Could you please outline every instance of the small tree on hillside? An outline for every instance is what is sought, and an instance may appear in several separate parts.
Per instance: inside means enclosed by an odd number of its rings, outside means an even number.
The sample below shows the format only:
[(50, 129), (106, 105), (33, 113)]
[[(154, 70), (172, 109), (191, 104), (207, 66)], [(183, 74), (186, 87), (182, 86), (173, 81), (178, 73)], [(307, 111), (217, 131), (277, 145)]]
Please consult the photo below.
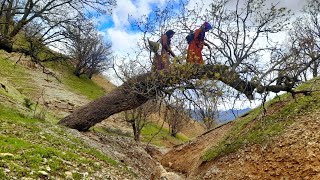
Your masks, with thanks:
[(148, 117), (153, 113), (158, 111), (158, 106), (156, 102), (157, 101), (148, 101), (148, 102), (137, 108), (131, 110), (125, 111), (125, 120), (131, 124), (134, 135), (134, 140), (138, 142), (140, 142), (140, 135), (143, 128), (148, 122)]
[[(216, 119), (218, 116), (218, 110), (217, 106), (218, 104), (218, 100), (221, 99), (220, 94), (218, 94), (222, 92), (216, 89), (213, 92), (213, 88), (208, 89), (202, 85), (201, 92), (197, 91), (193, 91), (186, 93), (185, 94), (185, 98), (186, 96), (189, 101), (189, 109), (188, 109), (190, 116), (201, 122), (205, 125), (207, 130), (211, 129), (212, 128), (216, 125), (217, 125)], [(190, 98), (190, 96), (195, 96), (194, 98)]]
[(180, 131), (183, 126), (183, 122), (184, 124), (187, 120), (187, 116), (188, 117), (185, 111), (184, 107), (182, 103), (175, 103), (172, 105), (166, 105), (165, 109), (166, 107), (167, 114), (165, 118), (165, 121), (168, 123), (171, 136), (176, 137), (177, 133), (180, 132)]
[(85, 74), (90, 78), (91, 78), (93, 74), (101, 72), (105, 70), (111, 58), (111, 44), (109, 43), (105, 44), (102, 39), (102, 37), (98, 35), (93, 24), (84, 19), (78, 19), (80, 20), (68, 27), (65, 36), (69, 39), (70, 43), (67, 44), (67, 49), (68, 53), (73, 60), (75, 67), (74, 74), (79, 77), (80, 75)]
[(90, 62), (89, 60), (88, 66), (85, 72), (86, 72), (87, 76), (91, 79), (94, 74), (96, 74), (101, 73), (107, 69), (111, 62), (111, 56), (112, 54), (111, 49), (111, 45), (110, 43), (106, 43), (106, 45), (102, 40), (102, 38), (99, 39), (93, 47), (91, 51), (89, 56)]

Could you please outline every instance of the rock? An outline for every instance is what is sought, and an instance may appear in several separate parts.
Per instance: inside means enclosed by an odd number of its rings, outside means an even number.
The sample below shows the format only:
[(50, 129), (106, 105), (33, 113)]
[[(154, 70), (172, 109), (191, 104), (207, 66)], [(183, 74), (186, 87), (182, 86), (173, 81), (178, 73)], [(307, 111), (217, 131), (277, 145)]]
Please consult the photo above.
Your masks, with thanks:
[(67, 179), (73, 179), (73, 177), (72, 172), (68, 171), (65, 172), (66, 178)]
[(45, 171), (38, 171), (38, 173), (42, 175), (46, 176), (50, 175)]
[(182, 180), (182, 178), (176, 174), (171, 172), (166, 172), (168, 173), (161, 174), (161, 175), (160, 179), (163, 180)]
[(13, 157), (14, 155), (10, 153), (0, 153), (0, 157)]

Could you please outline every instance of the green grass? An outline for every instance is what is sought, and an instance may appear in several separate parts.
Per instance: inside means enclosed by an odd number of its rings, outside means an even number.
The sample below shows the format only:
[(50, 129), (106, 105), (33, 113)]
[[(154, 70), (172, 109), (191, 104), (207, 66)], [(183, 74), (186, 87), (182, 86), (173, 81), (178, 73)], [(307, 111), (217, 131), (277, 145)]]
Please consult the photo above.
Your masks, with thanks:
[(106, 93), (105, 92), (103, 88), (84, 75), (79, 77), (75, 76), (73, 73), (74, 68), (67, 62), (48, 62), (44, 64), (49, 67), (62, 74), (61, 79), (63, 84), (65, 84), (72, 91), (79, 94), (83, 95), (92, 100), (102, 96)]
[[(142, 139), (142, 141), (146, 142), (150, 142), (149, 141), (153, 144), (159, 146), (165, 146), (164, 142), (170, 142), (173, 144), (179, 144), (185, 142), (189, 140), (186, 136), (183, 135), (178, 133), (176, 137), (171, 136), (169, 130), (164, 128), (162, 128), (157, 125), (153, 123), (147, 123), (143, 128), (141, 133)], [(159, 129), (161, 129), (160, 131), (159, 133)]]
[[(0, 179), (9, 179), (15, 177), (18, 179), (25, 177), (40, 179), (45, 177), (38, 171), (44, 171), (48, 173), (50, 177), (54, 179), (56, 178), (65, 179), (66, 175), (65, 172), (73, 172), (74, 179), (83, 179), (83, 173), (86, 172), (90, 175), (100, 170), (107, 164), (110, 166), (119, 166), (118, 162), (106, 156), (99, 151), (88, 146), (80, 140), (65, 132), (62, 128), (47, 122), (28, 117), (10, 108), (0, 105)], [(129, 173), (127, 169), (123, 170)]]
[[(294, 100), (289, 93), (284, 94), (279, 97), (276, 97), (272, 100), (266, 103), (267, 111), (274, 106), (277, 111), (274, 113), (264, 116), (258, 117), (261, 115), (262, 111), (261, 107), (255, 109), (250, 112), (247, 116), (235, 121), (235, 124), (228, 135), (215, 147), (213, 147), (206, 152), (205, 153), (202, 158), (205, 161), (209, 161), (226, 154), (234, 152), (245, 145), (259, 143), (263, 143), (268, 141), (272, 137), (281, 134), (286, 127), (294, 122), (294, 118), (297, 116), (304, 115), (305, 113), (312, 112), (320, 108), (320, 95), (318, 92), (314, 92), (311, 96), (306, 96), (298, 95)], [(320, 89), (318, 84), (314, 83), (319, 80), (314, 79), (298, 87), (297, 90), (301, 90)], [(284, 104), (281, 107), (280, 104)]]
[[(187, 137), (182, 134), (178, 133), (176, 137), (171, 136), (169, 130), (165, 128), (161, 128), (161, 127), (153, 123), (148, 122), (143, 128), (140, 135), (141, 139), (141, 141), (145, 142), (149, 142), (150, 140), (150, 143), (159, 146), (164, 146), (168, 145), (165, 143), (176, 144), (180, 144), (189, 140), (188, 137)], [(124, 132), (119, 129), (110, 128), (98, 127), (94, 127), (89, 130), (91, 130), (95, 132), (105, 133), (109, 135), (120, 136), (129, 137), (133, 138), (133, 134), (132, 133)]]
[(1, 69), (0, 73), (0, 77), (6, 77), (1, 80), (3, 80), (7, 81), (11, 84), (21, 93), (27, 96), (32, 96), (36, 94), (37, 94), (37, 92), (35, 86), (36, 86), (33, 82), (31, 78), (31, 76), (24, 68), (19, 65), (16, 65), (14, 61), (10, 60), (6, 57), (0, 52), (0, 65)]
[(70, 74), (66, 76), (63, 78), (63, 82), (75, 92), (83, 95), (90, 99), (95, 99), (105, 94), (105, 93), (104, 89), (88, 78), (84, 76), (77, 77), (71, 73)]

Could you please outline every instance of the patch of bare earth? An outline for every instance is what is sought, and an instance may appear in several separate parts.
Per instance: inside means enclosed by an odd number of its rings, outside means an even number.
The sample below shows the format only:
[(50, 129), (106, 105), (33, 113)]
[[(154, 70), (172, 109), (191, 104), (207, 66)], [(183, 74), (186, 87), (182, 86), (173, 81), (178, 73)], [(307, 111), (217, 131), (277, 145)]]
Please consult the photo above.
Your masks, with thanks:
[(43, 73), (37, 71), (40, 71), (38, 70), (36, 71), (32, 71), (31, 74), (33, 77), (33, 79), (40, 89), (40, 93), (36, 96), (36, 101), (52, 110), (58, 118), (61, 118), (71, 113), (77, 108), (89, 102), (89, 101), (85, 96), (66, 90), (69, 89), (65, 87), (65, 85), (59, 82), (55, 79)]
[(123, 163), (127, 165), (129, 171), (133, 172), (137, 175), (133, 176), (129, 179), (149, 179), (156, 180), (166, 178), (164, 179), (176, 180), (183, 179), (178, 175), (171, 172), (167, 172), (157, 160), (152, 156), (162, 156), (162, 153), (155, 147), (150, 146), (146, 147), (147, 145), (135, 142), (132, 138), (118, 136), (114, 136), (101, 133), (93, 132), (85, 132), (77, 135), (86, 141), (90, 146), (98, 149), (111, 158)]
[(161, 160), (161, 164), (172, 171), (175, 171), (183, 174), (187, 176), (193, 172), (201, 163), (201, 157), (203, 153), (211, 147), (217, 145), (220, 140), (229, 132), (231, 128), (233, 123), (230, 122), (206, 133), (189, 142), (182, 145), (178, 145), (165, 154), (164, 155)]
[(55, 74), (55, 76), (59, 78), (60, 74), (48, 68), (45, 70), (37, 64), (31, 61), (30, 57), (25, 56), (18, 53), (12, 53), (10, 54), (6, 53), (8, 58), (17, 64), (19, 64), (25, 67), (27, 72), (30, 74), (30, 79), (29, 77), (28, 82), (33, 84), (34, 97), (28, 97), (31, 98), (33, 102), (42, 105), (46, 108), (51, 111), (55, 114), (57, 118), (61, 118), (71, 113), (75, 109), (89, 102), (89, 100), (84, 96), (73, 92), (68, 90), (68, 89), (64, 84), (60, 82), (54, 77), (43, 72), (51, 73)]
[(199, 167), (188, 179), (320, 179), (320, 110), (316, 112), (307, 114), (296, 118), (294, 123), (286, 129), (282, 135), (272, 138), (268, 143), (261, 145), (257, 144), (245, 147), (235, 153), (230, 154), (212, 161), (203, 163)]

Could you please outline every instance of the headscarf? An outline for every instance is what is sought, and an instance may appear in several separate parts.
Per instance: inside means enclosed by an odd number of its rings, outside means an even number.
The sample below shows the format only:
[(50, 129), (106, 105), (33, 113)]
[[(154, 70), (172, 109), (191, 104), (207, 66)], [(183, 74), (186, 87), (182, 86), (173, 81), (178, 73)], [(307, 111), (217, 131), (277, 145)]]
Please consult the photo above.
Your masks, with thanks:
[(203, 26), (206, 31), (207, 31), (212, 29), (212, 25), (210, 23), (206, 22), (204, 22), (202, 26), (202, 28)]
[(205, 32), (211, 29), (212, 29), (212, 27), (210, 23), (206, 22), (204, 22), (201, 27), (201, 29), (204, 29), (202, 30), (201, 30), (198, 36), (198, 40), (200, 41), (204, 41), (205, 37)]
[(169, 37), (167, 38), (172, 37), (170, 36), (176, 33), (172, 30), (168, 30), (165, 34)]
[(171, 43), (171, 38), (170, 37), (176, 33), (172, 30), (168, 30), (165, 34), (166, 34), (168, 38), (167, 39), (167, 43), (169, 47)]

